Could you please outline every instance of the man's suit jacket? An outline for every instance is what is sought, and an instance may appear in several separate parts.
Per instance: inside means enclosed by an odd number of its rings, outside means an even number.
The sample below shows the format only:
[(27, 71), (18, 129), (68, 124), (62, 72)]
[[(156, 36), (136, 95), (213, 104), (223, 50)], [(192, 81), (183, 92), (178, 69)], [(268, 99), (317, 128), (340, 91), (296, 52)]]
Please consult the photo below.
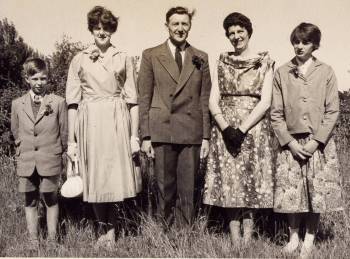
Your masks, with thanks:
[(43, 176), (50, 176), (60, 174), (62, 170), (62, 153), (67, 145), (67, 109), (65, 101), (62, 97), (57, 96), (53, 94), (45, 95), (36, 118), (34, 116), (31, 101), (31, 95), (28, 93), (12, 102), (11, 119), (11, 130), (15, 140), (16, 150), (17, 172), (18, 176), (30, 176), (36, 167), (39, 174)]
[(211, 83), (207, 54), (189, 45), (189, 43), (185, 51), (185, 58), (181, 74), (166, 42), (158, 46), (148, 49), (143, 52), (138, 79), (140, 119), (140, 127), (142, 137), (151, 137), (152, 142), (158, 142), (178, 144), (201, 144), (203, 138), (209, 139), (210, 135), (210, 121), (208, 105)]

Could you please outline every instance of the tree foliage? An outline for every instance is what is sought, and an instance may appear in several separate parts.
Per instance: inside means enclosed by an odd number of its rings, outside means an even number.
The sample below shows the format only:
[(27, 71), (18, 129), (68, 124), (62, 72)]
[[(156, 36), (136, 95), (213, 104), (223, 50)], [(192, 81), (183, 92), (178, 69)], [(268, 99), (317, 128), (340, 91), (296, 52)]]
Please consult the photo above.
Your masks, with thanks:
[(86, 47), (80, 42), (72, 42), (70, 38), (66, 35), (62, 35), (64, 36), (60, 42), (56, 42), (55, 46), (55, 50), (50, 58), (51, 67), (51, 71), (50, 76), (51, 82), (54, 88), (55, 93), (59, 95), (64, 96), (65, 88), (69, 66), (71, 61), (76, 54), (80, 51)]

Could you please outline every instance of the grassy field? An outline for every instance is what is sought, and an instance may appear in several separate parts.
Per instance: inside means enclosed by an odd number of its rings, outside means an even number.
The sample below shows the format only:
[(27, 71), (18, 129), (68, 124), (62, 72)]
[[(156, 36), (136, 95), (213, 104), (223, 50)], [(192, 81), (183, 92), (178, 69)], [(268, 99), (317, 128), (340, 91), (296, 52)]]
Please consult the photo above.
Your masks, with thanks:
[[(42, 257), (228, 257), (281, 258), (285, 257), (280, 251), (287, 238), (286, 229), (281, 218), (269, 217), (268, 223), (275, 230), (273, 234), (262, 231), (256, 234), (254, 241), (248, 246), (231, 244), (226, 228), (218, 221), (209, 224), (205, 216), (198, 217), (192, 229), (174, 230), (164, 234), (161, 227), (143, 213), (138, 213), (137, 220), (130, 218), (130, 214), (121, 209), (119, 236), (115, 247), (111, 250), (101, 248), (97, 250), (94, 246), (96, 238), (93, 220), (89, 217), (72, 216), (77, 214), (84, 215), (90, 215), (89, 209), (78, 201), (68, 203), (61, 200), (62, 210), (65, 215), (61, 215), (60, 224), (60, 244), (56, 246), (48, 245), (43, 237), (38, 250), (30, 250), (26, 244), (26, 232), (24, 212), (22, 198), (17, 191), (17, 181), (12, 158), (1, 156), (0, 162), (0, 256), (17, 257), (37, 256)], [(316, 245), (318, 249), (314, 254), (314, 258), (350, 258), (349, 214), (350, 204), (350, 177), (346, 174), (350, 173), (349, 146), (348, 139), (338, 138), (338, 152), (342, 171), (344, 175), (344, 205), (346, 210), (342, 212), (330, 213), (322, 216)], [(41, 215), (42, 220), (45, 215)]]

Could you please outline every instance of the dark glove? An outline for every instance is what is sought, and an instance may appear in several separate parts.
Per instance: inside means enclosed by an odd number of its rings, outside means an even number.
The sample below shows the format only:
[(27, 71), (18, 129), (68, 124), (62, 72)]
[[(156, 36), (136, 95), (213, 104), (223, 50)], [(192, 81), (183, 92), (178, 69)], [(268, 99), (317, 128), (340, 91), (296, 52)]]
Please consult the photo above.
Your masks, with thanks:
[(246, 134), (242, 132), (239, 128), (235, 128), (234, 130), (235, 130), (233, 135), (234, 141), (233, 139), (234, 146), (238, 149), (239, 149), (244, 141), (244, 140), (246, 136)]
[(222, 132), (223, 139), (226, 147), (229, 152), (232, 153), (236, 153), (240, 151), (240, 148), (245, 138), (245, 136), (247, 135), (237, 128), (233, 128), (232, 126), (227, 126)]

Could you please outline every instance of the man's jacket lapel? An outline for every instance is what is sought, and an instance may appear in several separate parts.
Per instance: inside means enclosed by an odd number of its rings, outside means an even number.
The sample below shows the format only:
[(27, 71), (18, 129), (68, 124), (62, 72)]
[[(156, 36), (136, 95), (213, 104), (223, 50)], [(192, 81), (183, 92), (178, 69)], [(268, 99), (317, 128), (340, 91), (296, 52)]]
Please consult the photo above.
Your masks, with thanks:
[(179, 93), (182, 88), (183, 88), (190, 77), (195, 67), (192, 61), (192, 58), (194, 54), (191, 46), (188, 46), (186, 49), (185, 55), (185, 59), (183, 68), (179, 78), (177, 86), (175, 91), (174, 96), (178, 93)]
[(161, 50), (158, 56), (158, 58), (163, 67), (164, 67), (176, 83), (178, 83), (179, 77), (180, 75), (179, 70), (175, 61), (167, 44), (167, 42), (165, 42), (162, 46)]

